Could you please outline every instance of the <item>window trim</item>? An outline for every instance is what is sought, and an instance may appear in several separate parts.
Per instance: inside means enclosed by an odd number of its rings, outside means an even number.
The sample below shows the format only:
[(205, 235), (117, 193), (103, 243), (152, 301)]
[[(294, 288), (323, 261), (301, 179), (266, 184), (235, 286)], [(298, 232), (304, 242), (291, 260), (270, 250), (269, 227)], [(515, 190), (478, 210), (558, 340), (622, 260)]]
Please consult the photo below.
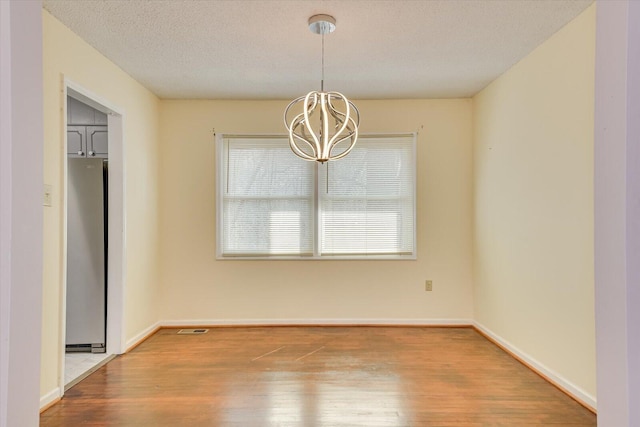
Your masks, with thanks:
[[(271, 255), (267, 256), (261, 255), (222, 255), (222, 248), (223, 244), (222, 237), (223, 222), (222, 213), (224, 198), (224, 191), (222, 187), (224, 182), (224, 140), (228, 138), (261, 139), (287, 139), (287, 135), (281, 134), (244, 134), (222, 133), (214, 134), (215, 154), (214, 160), (215, 170), (215, 181), (214, 185), (215, 197), (215, 244), (216, 260), (234, 260), (238, 261), (257, 260), (317, 261), (315, 260), (327, 261), (346, 260), (350, 261), (377, 260), (389, 261), (410, 260), (417, 260), (418, 249), (417, 238), (417, 145), (417, 132), (361, 134), (360, 138), (379, 138), (412, 137), (412, 155), (413, 179), (411, 191), (413, 195), (413, 252), (409, 254), (380, 254), (358, 255), (334, 255), (328, 254), (320, 255), (320, 239), (318, 222), (320, 218), (320, 207), (318, 190), (314, 192), (314, 222), (315, 226), (313, 230), (313, 254), (309, 255), (302, 254), (298, 255)], [(314, 167), (314, 188), (317, 190), (318, 184), (318, 168)]]

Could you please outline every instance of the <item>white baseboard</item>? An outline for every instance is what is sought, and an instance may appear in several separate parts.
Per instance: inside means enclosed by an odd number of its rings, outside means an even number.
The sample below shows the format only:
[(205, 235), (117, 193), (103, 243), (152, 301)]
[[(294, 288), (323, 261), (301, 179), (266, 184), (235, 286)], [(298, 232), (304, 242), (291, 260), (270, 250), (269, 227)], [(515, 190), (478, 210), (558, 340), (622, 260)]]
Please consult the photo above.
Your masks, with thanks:
[(162, 322), (156, 322), (145, 329), (135, 336), (125, 342), (125, 353), (129, 351), (147, 338), (158, 330), (162, 326)]
[(57, 387), (40, 397), (40, 409), (41, 411), (49, 406), (54, 403), (62, 397), (61, 388)]
[(504, 339), (483, 325), (478, 322), (474, 321), (473, 326), (508, 351), (514, 355), (531, 368), (536, 371), (549, 381), (579, 402), (596, 413), (597, 403), (596, 398), (563, 377), (537, 360)]
[(473, 326), (473, 321), (469, 319), (364, 319), (347, 318), (340, 319), (330, 318), (314, 319), (305, 318), (301, 319), (195, 319), (167, 320), (159, 322), (161, 327), (196, 326), (259, 326), (263, 325), (267, 326), (280, 325), (284, 326), (291, 325), (337, 325), (392, 326), (392, 325), (403, 326)]

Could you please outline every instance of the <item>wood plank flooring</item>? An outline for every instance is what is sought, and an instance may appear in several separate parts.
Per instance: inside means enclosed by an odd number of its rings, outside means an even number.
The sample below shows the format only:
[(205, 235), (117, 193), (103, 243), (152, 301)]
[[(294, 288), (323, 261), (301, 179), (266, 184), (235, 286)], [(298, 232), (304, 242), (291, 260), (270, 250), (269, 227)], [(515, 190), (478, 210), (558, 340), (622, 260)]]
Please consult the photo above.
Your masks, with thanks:
[(41, 426), (293, 426), (317, 427), (362, 426), (370, 427), (423, 426), (595, 426), (597, 417), (470, 328), (362, 327), (248, 327), (244, 328), (212, 328), (204, 335), (178, 335), (176, 329), (162, 329), (128, 354), (118, 357), (68, 391), (62, 400), (41, 415)]

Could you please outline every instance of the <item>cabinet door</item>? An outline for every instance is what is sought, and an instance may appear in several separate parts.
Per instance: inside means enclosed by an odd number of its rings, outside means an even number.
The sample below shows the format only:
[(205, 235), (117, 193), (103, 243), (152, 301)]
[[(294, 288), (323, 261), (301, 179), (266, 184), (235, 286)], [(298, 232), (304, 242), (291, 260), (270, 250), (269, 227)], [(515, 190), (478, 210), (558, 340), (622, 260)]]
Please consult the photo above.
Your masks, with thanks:
[(86, 131), (85, 126), (67, 126), (67, 153), (69, 157), (85, 157), (87, 149), (86, 138)]
[(107, 126), (86, 126), (87, 142), (87, 156), (97, 158), (108, 158), (108, 135)]

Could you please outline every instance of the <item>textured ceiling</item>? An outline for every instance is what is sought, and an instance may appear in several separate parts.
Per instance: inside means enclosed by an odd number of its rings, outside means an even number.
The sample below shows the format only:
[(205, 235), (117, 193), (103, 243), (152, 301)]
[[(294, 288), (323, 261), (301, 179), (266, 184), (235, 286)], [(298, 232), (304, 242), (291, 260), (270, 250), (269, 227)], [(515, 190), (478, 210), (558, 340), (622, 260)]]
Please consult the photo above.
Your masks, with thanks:
[(337, 19), (337, 30), (325, 38), (325, 89), (345, 92), (352, 99), (418, 98), (444, 98), (472, 96), (529, 53), (587, 7), (594, 0), (325, 0), (174, 0), (162, 1), (134, 0), (130, 1), (44, 0), (44, 8), (104, 55), (161, 98), (240, 99), (291, 99), (319, 87), (321, 72), (321, 37), (310, 32), (307, 26), (308, 17), (318, 13), (329, 13)]

